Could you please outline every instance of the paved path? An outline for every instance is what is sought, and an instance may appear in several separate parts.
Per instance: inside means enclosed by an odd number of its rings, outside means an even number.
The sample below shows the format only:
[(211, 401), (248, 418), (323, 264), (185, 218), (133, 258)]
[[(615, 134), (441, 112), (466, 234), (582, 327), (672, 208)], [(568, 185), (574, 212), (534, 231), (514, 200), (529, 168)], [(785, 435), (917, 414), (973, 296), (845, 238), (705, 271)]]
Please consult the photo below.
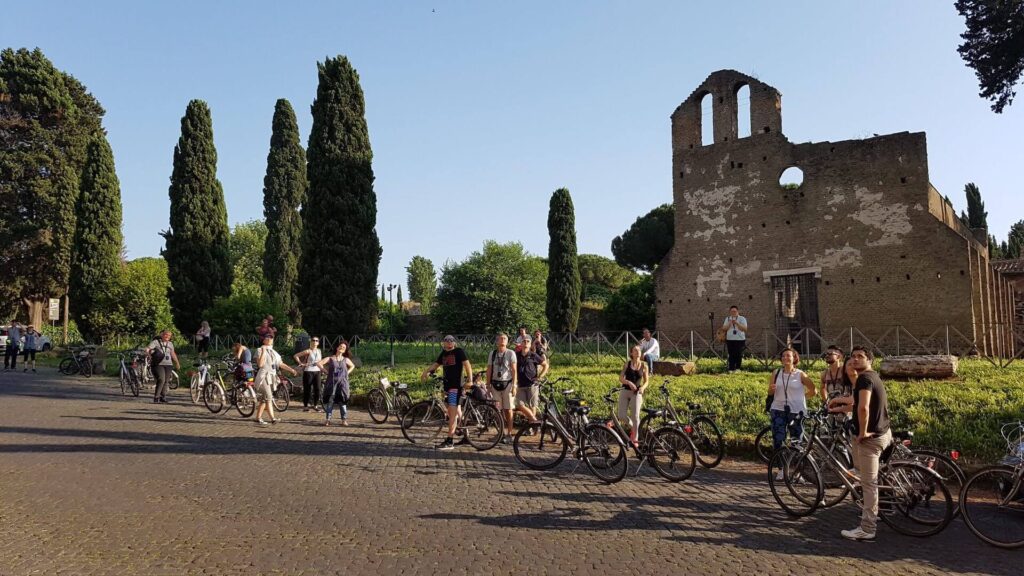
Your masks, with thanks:
[(38, 375), (0, 374), (0, 575), (47, 574), (385, 574), (791, 574), (923, 574), (956, 573), (1021, 575), (1024, 552), (1006, 552), (982, 545), (959, 521), (934, 539), (905, 538), (881, 527), (879, 542), (855, 545), (839, 538), (838, 530), (856, 525), (856, 511), (848, 504), (799, 521), (785, 520), (773, 502), (757, 466), (727, 461), (719, 470), (698, 472), (691, 480), (673, 486), (648, 473), (607, 487), (568, 463), (550, 473), (525, 472), (506, 448), (480, 453), (467, 448), (444, 454), (410, 446), (393, 424), (375, 425), (358, 412), (351, 427), (324, 429), (314, 415), (291, 409), (281, 424), (265, 429), (231, 415), (216, 418), (190, 403), (181, 389), (169, 405), (154, 405), (144, 399), (122, 398), (111, 380), (58, 377), (48, 369)]

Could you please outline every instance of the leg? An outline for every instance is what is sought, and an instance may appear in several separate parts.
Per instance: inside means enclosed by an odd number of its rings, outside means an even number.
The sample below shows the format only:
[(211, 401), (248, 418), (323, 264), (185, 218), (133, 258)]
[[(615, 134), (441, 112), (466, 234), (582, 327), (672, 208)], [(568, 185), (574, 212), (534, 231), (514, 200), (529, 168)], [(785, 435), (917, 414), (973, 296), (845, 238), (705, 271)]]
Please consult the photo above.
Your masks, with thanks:
[(773, 441), (773, 447), (776, 451), (784, 445), (787, 429), (786, 431), (787, 424), (784, 411), (772, 409), (770, 412), (771, 416), (771, 425)]
[(789, 437), (794, 441), (799, 440), (802, 436), (802, 430), (803, 428), (802, 421), (797, 421), (789, 425), (788, 428)]
[(740, 340), (742, 341), (737, 341), (735, 365), (735, 370), (740, 370), (742, 366), (742, 357), (745, 347), (745, 340)]
[(309, 409), (309, 403), (311, 398), (312, 388), (312, 380), (311, 375), (319, 375), (315, 372), (303, 371), (303, 403), (304, 409)]
[(629, 420), (630, 418), (630, 437), (633, 442), (637, 443), (640, 419), (640, 415), (643, 403), (643, 394), (635, 393), (630, 403)]
[(347, 404), (345, 403), (341, 403), (340, 406), (340, 411), (343, 422), (347, 422)]
[(887, 433), (881, 437), (874, 437), (860, 442), (861, 463), (858, 469), (864, 494), (864, 501), (861, 520), (861, 529), (870, 534), (875, 534), (877, 527), (878, 505), (878, 482), (879, 460), (881, 453), (891, 440), (891, 434)]
[(169, 373), (164, 371), (165, 366), (158, 365), (151, 368), (155, 380), (154, 395), (154, 402), (164, 398), (166, 394), (167, 385), (169, 380)]
[(325, 419), (328, 426), (333, 412), (334, 403), (333, 401), (334, 391), (334, 384), (328, 383), (325, 387), (323, 398), (323, 402), (325, 413)]
[(17, 346), (10, 348), (11, 356), (11, 369), (16, 371), (16, 366), (18, 355), (19, 350)]
[(459, 407), (460, 394), (458, 389), (445, 390), (446, 406), (449, 420), (448, 425), (448, 440), (452, 441), (454, 438), (458, 422), (460, 412)]
[(643, 357), (648, 366), (648, 374), (653, 375), (654, 368), (653, 363), (654, 365), (655, 358), (650, 354), (645, 354)]

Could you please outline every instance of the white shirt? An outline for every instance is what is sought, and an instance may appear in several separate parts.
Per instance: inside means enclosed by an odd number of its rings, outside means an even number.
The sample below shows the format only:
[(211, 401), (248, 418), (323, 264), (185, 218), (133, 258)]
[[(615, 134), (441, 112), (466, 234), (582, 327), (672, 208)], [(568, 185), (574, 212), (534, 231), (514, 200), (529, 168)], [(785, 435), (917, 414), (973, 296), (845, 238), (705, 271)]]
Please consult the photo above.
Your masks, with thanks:
[(161, 339), (154, 339), (147, 348), (149, 350), (159, 348), (163, 354), (163, 358), (159, 365), (164, 366), (172, 366), (173, 363), (171, 354), (174, 352), (174, 347), (173, 342), (169, 341), (165, 342)]
[[(726, 338), (727, 340), (738, 341), (746, 340), (746, 332), (738, 328), (733, 328), (731, 324), (732, 316), (727, 316), (722, 327), (727, 329)], [(747, 321), (745, 317), (739, 314), (736, 319), (737, 326), (748, 327)]]
[(280, 354), (271, 348), (265, 348), (261, 347), (254, 358), (256, 362), (263, 353), (269, 354), (264, 362), (262, 367), (259, 367), (254, 380), (258, 383), (265, 380), (276, 388), (276, 381), (277, 369), (282, 360)]
[(657, 340), (653, 337), (648, 340), (641, 340), (640, 344), (641, 350), (642, 355), (650, 354), (654, 356), (660, 356), (660, 346)]
[(503, 353), (496, 350), (491, 352), (489, 360), (491, 364), (491, 380), (496, 381), (512, 381), (517, 362), (515, 352), (507, 347)]
[(776, 389), (771, 407), (772, 410), (784, 411), (787, 404), (790, 408), (790, 412), (794, 414), (802, 412), (807, 413), (805, 389), (801, 378), (805, 375), (802, 370), (796, 369), (789, 373), (784, 373), (782, 369), (778, 369), (775, 378)]
[(313, 350), (312, 348), (308, 350), (309, 353), (306, 362), (305, 372), (318, 372), (322, 369), (316, 364), (322, 359), (322, 350), (318, 348)]

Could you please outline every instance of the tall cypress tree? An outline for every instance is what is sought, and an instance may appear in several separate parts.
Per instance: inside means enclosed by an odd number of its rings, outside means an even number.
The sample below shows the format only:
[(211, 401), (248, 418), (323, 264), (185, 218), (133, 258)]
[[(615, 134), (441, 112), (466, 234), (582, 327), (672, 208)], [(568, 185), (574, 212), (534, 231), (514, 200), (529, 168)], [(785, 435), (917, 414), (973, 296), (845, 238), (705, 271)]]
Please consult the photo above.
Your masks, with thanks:
[(969, 183), (965, 185), (965, 192), (967, 203), (967, 223), (968, 227), (973, 229), (982, 228), (988, 229), (987, 220), (987, 213), (985, 210), (984, 203), (981, 198), (980, 189), (973, 183)]
[(123, 240), (121, 228), (122, 212), (119, 182), (115, 170), (113, 154), (104, 134), (96, 133), (88, 145), (77, 207), (77, 220), (70, 280), (70, 297), (74, 305), (72, 309), (80, 331), (91, 339), (107, 334), (97, 334), (93, 316), (103, 313), (104, 304), (116, 284), (121, 264), (120, 257)]
[(315, 334), (357, 334), (367, 331), (377, 311), (376, 290), (381, 249), (376, 230), (376, 198), (373, 188), (372, 154), (365, 117), (364, 99), (358, 75), (346, 57), (339, 56), (318, 64), (319, 83), (312, 109), (313, 123), (308, 146), (308, 169), (309, 191), (302, 212), (303, 221), (302, 250), (299, 267), (299, 298), (305, 327)]
[(417, 255), (412, 258), (407, 269), (407, 283), (411, 299), (419, 303), (423, 314), (429, 314), (437, 292), (437, 276), (432, 262), (427, 258)]
[(574, 210), (570, 193), (565, 187), (555, 191), (550, 200), (548, 220), (549, 242), (546, 314), (550, 329), (557, 332), (575, 332), (578, 323), (582, 288), (578, 264)]
[(306, 198), (308, 187), (305, 152), (300, 142), (295, 112), (287, 99), (279, 99), (276, 103), (264, 185), (264, 214), (268, 231), (263, 259), (263, 264), (267, 293), (279, 301), (293, 323), (300, 323), (297, 292), (298, 264), (301, 252), (302, 221), (299, 211)]
[(181, 135), (174, 151), (170, 190), (170, 229), (162, 233), (167, 243), (163, 253), (168, 265), (168, 273), (171, 285), (168, 295), (174, 320), (179, 329), (190, 333), (198, 327), (204, 311), (212, 305), (215, 298), (230, 295), (233, 273), (230, 258), (227, 216), (222, 187), (216, 176), (217, 153), (214, 146), (211, 113), (206, 103), (200, 100), (192, 100), (188, 105), (181, 122)]

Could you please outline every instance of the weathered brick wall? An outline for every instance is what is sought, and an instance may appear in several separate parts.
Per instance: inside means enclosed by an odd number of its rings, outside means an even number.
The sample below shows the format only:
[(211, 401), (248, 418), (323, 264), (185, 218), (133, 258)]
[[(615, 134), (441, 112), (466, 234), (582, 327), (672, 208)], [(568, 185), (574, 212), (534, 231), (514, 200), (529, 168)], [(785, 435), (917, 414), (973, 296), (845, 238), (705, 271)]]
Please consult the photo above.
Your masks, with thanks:
[[(657, 273), (658, 329), (674, 336), (695, 329), (707, 334), (711, 312), (719, 323), (732, 303), (738, 305), (756, 334), (775, 328), (773, 292), (764, 275), (786, 270), (802, 270), (821, 274), (817, 284), (821, 333), (827, 338), (851, 326), (879, 334), (892, 325), (902, 325), (909, 333), (926, 335), (948, 324), (970, 337), (981, 319), (997, 320), (998, 309), (987, 296), (994, 289), (986, 252), (968, 231), (967, 236), (939, 219), (947, 205), (929, 185), (925, 134), (905, 132), (862, 140), (793, 144), (781, 133), (781, 97), (775, 89), (734, 71), (721, 71), (711, 75), (673, 114), (673, 192), (676, 209), (676, 243)], [(715, 144), (701, 146), (700, 99), (709, 92), (714, 99)], [(784, 190), (778, 182), (783, 171), (794, 166), (803, 170), (803, 184), (796, 190)], [(749, 84), (751, 119), (737, 118), (736, 90)], [(751, 136), (737, 140), (737, 121), (751, 121)]]

